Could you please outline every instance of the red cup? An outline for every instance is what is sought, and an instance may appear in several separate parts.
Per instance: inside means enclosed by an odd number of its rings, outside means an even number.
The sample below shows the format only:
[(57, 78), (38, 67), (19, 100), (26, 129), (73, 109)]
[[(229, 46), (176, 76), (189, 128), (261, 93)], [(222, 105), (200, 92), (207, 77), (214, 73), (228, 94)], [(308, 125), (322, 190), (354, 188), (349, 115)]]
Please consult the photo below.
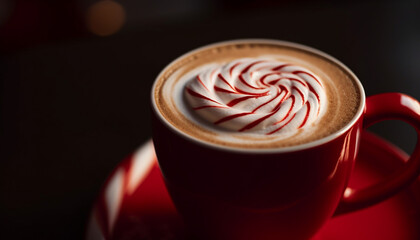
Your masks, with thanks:
[[(416, 179), (420, 172), (420, 146), (418, 142), (410, 159), (400, 171), (379, 183), (363, 189), (351, 189), (347, 187), (358, 151), (361, 132), (365, 128), (377, 122), (389, 119), (403, 120), (413, 126), (419, 134), (420, 128), (420, 105), (418, 101), (406, 95), (398, 93), (379, 94), (365, 99), (363, 87), (355, 75), (339, 61), (324, 53), (308, 47), (292, 43), (272, 40), (239, 40), (239, 42), (266, 42), (301, 48), (333, 61), (347, 71), (356, 81), (360, 91), (360, 106), (353, 119), (341, 130), (320, 140), (292, 147), (259, 150), (234, 148), (216, 145), (196, 139), (182, 132), (170, 124), (160, 113), (152, 94), (153, 124), (153, 140), (159, 164), (169, 192), (178, 210), (187, 224), (200, 238), (221, 239), (307, 239), (314, 235), (330, 217), (364, 208), (387, 199), (403, 189)], [(215, 47), (217, 43), (203, 48)], [(238, 41), (219, 43), (221, 45)]]

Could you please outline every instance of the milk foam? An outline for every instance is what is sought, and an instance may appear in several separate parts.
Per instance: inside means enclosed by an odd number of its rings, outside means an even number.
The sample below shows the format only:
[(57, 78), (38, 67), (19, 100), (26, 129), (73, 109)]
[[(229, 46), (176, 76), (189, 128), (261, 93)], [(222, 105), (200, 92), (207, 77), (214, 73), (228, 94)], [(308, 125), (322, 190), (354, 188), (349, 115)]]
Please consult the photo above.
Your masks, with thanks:
[(178, 130), (196, 139), (220, 145), (243, 148), (275, 148), (299, 145), (325, 137), (339, 130), (353, 118), (360, 103), (360, 93), (351, 75), (330, 60), (302, 49), (276, 44), (259, 43), (255, 44), (240, 43), (223, 45), (202, 49), (180, 58), (170, 64), (157, 80), (154, 93), (157, 108), (164, 118)]
[(294, 134), (300, 129), (304, 130), (310, 128), (313, 123), (322, 116), (327, 104), (326, 96), (321, 79), (313, 73), (302, 67), (268, 58), (244, 58), (221, 64), (211, 65), (203, 68), (197, 75), (189, 76), (181, 82), (187, 81), (184, 92), (187, 102), (192, 110), (210, 125), (216, 125), (228, 132), (240, 132), (253, 135), (275, 135), (277, 139), (289, 137)]

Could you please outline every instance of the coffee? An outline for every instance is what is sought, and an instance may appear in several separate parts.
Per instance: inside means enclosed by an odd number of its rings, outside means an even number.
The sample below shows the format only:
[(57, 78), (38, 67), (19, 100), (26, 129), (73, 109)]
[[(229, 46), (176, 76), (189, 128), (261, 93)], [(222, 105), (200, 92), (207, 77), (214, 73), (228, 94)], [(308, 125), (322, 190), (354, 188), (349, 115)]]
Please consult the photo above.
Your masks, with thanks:
[(352, 120), (360, 105), (360, 91), (353, 76), (339, 64), (306, 48), (295, 45), (266, 41), (238, 41), (218, 44), (200, 49), (183, 56), (169, 65), (158, 78), (155, 84), (153, 95), (158, 111), (170, 124), (180, 131), (194, 138), (209, 143), (237, 148), (280, 148), (308, 143), (327, 136), (339, 130)]

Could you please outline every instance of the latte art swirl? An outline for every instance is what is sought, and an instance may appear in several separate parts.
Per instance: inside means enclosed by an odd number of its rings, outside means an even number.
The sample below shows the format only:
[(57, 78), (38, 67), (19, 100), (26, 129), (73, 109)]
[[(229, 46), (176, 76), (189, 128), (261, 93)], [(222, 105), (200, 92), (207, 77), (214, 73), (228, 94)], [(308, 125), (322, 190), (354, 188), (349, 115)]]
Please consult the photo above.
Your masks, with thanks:
[(210, 123), (231, 131), (269, 135), (289, 135), (312, 124), (322, 115), (327, 103), (325, 90), (321, 81), (315, 74), (302, 67), (270, 59), (261, 59), (247, 58), (237, 60), (221, 65), (212, 65), (206, 68), (187, 83), (184, 92), (190, 106), (201, 118)]

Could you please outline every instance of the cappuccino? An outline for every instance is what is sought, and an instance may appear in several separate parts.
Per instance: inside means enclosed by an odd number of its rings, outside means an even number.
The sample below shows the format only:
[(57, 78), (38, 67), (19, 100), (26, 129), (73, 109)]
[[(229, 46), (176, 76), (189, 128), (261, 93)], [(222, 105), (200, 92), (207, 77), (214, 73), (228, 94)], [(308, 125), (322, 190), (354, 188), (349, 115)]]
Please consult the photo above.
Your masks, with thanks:
[(337, 132), (352, 120), (360, 105), (361, 93), (353, 76), (340, 65), (328, 58), (299, 46), (267, 41), (239, 41), (218, 44), (196, 50), (179, 58), (170, 64), (160, 75), (156, 81), (152, 94), (158, 111), (169, 124), (190, 137), (213, 144), (236, 148), (279, 148), (300, 145), (320, 139)]

